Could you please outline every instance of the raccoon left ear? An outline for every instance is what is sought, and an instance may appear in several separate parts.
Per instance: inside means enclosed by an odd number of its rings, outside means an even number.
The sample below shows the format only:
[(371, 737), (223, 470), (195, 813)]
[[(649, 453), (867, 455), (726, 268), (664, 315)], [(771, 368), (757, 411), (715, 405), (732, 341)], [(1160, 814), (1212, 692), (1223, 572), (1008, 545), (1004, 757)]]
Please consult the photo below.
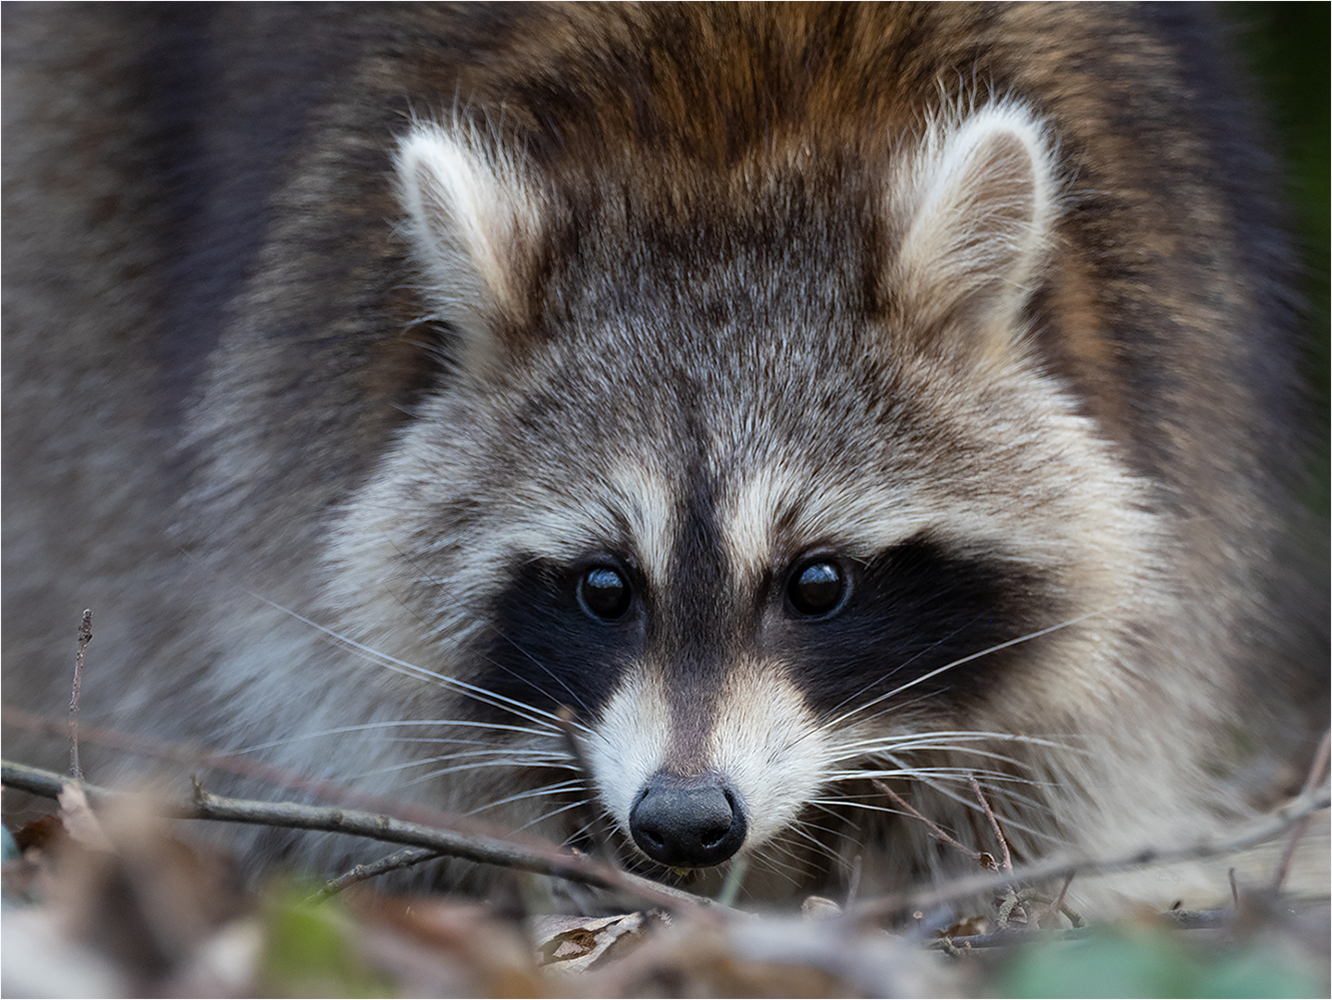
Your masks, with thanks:
[[(959, 120), (932, 124), (916, 156), (908, 163), (894, 188), (892, 209), (903, 236), (888, 279), (888, 300), (897, 304), (904, 322), (947, 338), (949, 348), (1005, 352), (1021, 332), (1021, 315), (1052, 239), (1058, 208), (1058, 178), (1045, 128), (1031, 112), (1019, 104), (1005, 103), (982, 108)], [(955, 337), (967, 337), (967, 345), (953, 343)]]
[(463, 371), (481, 375), (504, 362), (506, 347), (502, 331), (520, 328), (523, 320), (523, 269), (536, 243), (542, 220), (542, 202), (520, 163), (502, 148), (496, 138), (467, 126), (419, 125), (401, 142), (397, 159), (400, 196), (407, 214), (415, 255), (427, 281), (426, 294), (440, 318), (459, 336), (458, 352)]

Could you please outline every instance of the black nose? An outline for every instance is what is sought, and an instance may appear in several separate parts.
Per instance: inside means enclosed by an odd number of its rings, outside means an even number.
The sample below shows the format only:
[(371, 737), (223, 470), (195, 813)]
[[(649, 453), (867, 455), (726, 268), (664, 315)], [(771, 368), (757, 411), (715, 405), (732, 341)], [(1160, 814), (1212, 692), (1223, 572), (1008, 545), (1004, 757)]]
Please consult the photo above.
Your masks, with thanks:
[(630, 812), (630, 831), (637, 846), (653, 860), (672, 867), (697, 868), (718, 865), (734, 855), (744, 842), (747, 826), (742, 806), (721, 777), (715, 774), (688, 776), (659, 772), (650, 778), (636, 800)]

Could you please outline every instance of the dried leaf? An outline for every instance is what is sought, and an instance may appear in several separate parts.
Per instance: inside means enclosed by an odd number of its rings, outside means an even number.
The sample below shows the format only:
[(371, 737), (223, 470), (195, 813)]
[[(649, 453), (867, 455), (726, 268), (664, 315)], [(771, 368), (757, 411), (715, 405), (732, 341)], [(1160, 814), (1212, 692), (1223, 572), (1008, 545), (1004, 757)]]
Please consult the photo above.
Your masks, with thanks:
[(55, 846), (58, 840), (67, 835), (59, 817), (54, 814), (46, 814), (28, 823), (14, 834), (14, 839), (20, 852), (25, 854), (29, 849), (48, 850)]
[(113, 848), (100, 823), (87, 801), (82, 789), (77, 783), (71, 782), (64, 786), (58, 798), (61, 809), (60, 817), (69, 836), (82, 845), (93, 850), (110, 852)]
[(562, 916), (549, 916), (534, 918), (533, 925), (540, 962), (544, 967), (571, 972), (581, 972), (592, 968), (611, 958), (623, 956), (634, 946), (642, 942), (652, 926), (663, 922), (661, 915), (655, 912), (636, 912), (622, 915), (594, 918)]

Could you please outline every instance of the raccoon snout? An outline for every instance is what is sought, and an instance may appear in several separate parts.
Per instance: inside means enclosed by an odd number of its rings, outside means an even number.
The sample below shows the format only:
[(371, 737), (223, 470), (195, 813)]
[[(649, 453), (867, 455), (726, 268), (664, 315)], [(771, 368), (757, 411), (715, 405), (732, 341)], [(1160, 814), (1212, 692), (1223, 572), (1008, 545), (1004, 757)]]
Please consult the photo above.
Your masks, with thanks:
[(699, 868), (717, 865), (734, 855), (746, 839), (747, 825), (742, 804), (723, 779), (715, 773), (688, 776), (659, 772), (649, 779), (639, 794), (630, 812), (630, 831), (637, 846), (653, 860), (672, 867)]

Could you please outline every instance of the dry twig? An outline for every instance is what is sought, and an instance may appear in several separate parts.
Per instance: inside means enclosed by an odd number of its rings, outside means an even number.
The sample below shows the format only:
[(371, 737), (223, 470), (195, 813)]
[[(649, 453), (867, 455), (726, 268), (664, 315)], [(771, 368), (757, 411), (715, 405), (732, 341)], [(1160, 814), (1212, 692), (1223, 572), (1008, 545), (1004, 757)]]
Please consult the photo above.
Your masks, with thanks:
[(958, 900), (1000, 890), (1011, 884), (1049, 881), (1071, 875), (1097, 875), (1153, 865), (1199, 860), (1230, 854), (1269, 840), (1289, 830), (1304, 818), (1330, 806), (1332, 794), (1327, 786), (1291, 799), (1276, 810), (1244, 826), (1224, 839), (1216, 840), (1205, 839), (1183, 847), (1144, 846), (1134, 851), (1113, 858), (1057, 857), (1016, 868), (1013, 872), (963, 878), (926, 893), (896, 893), (859, 904), (851, 915), (858, 920), (875, 921), (898, 915), (911, 909), (930, 910)]
[[(191, 744), (165, 742), (106, 728), (82, 726), (80, 730), (81, 743), (92, 743), (155, 759), (174, 762), (196, 770), (206, 768), (266, 783), (275, 787), (366, 811), (392, 813), (425, 825), (505, 839), (509, 831), (497, 825), (415, 804), (404, 803), (389, 796), (369, 794), (337, 782), (313, 778), (299, 772), (258, 761), (240, 752), (232, 753), (206, 750)], [(0, 707), (0, 724), (53, 735), (66, 733), (66, 722), (40, 717), (6, 705)]]
[(342, 875), (329, 881), (321, 888), (303, 901), (305, 905), (317, 904), (353, 885), (392, 871), (400, 870), (441, 857), (441, 852), (421, 847), (407, 847), (390, 854), (376, 862), (358, 865)]
[[(1330, 740), (1332, 742), (1332, 730), (1328, 730), (1324, 735), (1316, 752), (1302, 790), (1302, 794), (1308, 794), (1321, 785), (1327, 774), (1329, 766)], [(1278, 865), (1273, 882), (1273, 891), (1280, 893), (1287, 877), (1298, 845), (1312, 818), (1305, 817), (1296, 824)]]
[(83, 775), (79, 759), (79, 742), (78, 725), (79, 705), (85, 650), (92, 637), (92, 609), (84, 609), (79, 630), (74, 679), (70, 704), (68, 725), (71, 761), (70, 770), (71, 777), (76, 781), (82, 781)]
[(910, 816), (925, 823), (935, 838), (976, 861), (984, 867), (982, 852), (967, 846), (954, 838), (935, 823), (916, 809), (888, 785), (880, 780), (875, 779), (871, 782), (874, 787), (892, 800)]
[(1002, 860), (1000, 864), (1000, 871), (1012, 872), (1012, 858), (1007, 839), (976, 778), (972, 774), (969, 779), (973, 790), (991, 824), (993, 830), (1002, 850)]
[[(591, 885), (623, 889), (658, 905), (674, 909), (696, 908), (700, 916), (729, 910), (711, 900), (622, 871), (582, 855), (550, 845), (521, 845), (483, 834), (467, 834), (359, 810), (285, 802), (272, 803), (230, 798), (209, 793), (196, 781), (192, 798), (155, 802), (158, 814), (177, 819), (200, 819), (342, 833), (429, 849), (435, 852), (472, 861), (533, 872)], [(67, 781), (62, 775), (5, 761), (0, 771), (2, 784), (47, 797), (56, 797)], [(113, 799), (117, 793), (107, 789), (84, 785), (88, 799)]]

